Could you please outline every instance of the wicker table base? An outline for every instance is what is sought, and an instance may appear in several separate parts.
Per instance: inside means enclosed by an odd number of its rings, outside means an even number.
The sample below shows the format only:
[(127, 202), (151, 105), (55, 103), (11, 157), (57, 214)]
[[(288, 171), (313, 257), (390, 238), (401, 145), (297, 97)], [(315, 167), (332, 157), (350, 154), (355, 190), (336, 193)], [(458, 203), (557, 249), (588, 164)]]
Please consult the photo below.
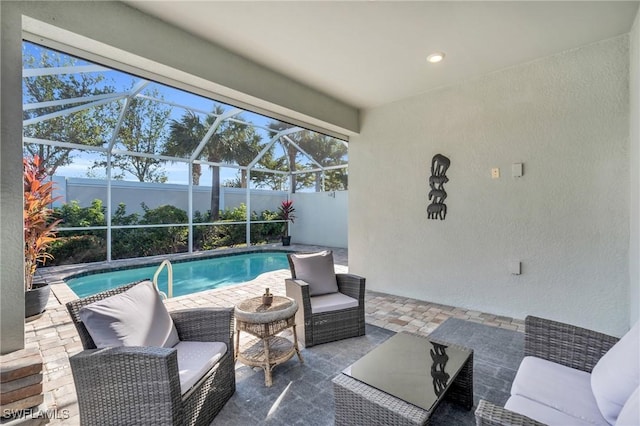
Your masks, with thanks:
[(273, 336), (262, 339), (253, 339), (241, 347), (237, 359), (246, 365), (258, 367), (262, 367), (265, 372), (265, 386), (272, 386), (272, 371), (275, 366), (285, 362), (294, 356), (297, 352), (292, 341), (284, 337), (278, 336)]
[[(269, 388), (272, 384), (272, 371), (276, 365), (282, 364), (297, 354), (300, 362), (304, 362), (298, 346), (295, 325), (295, 313), (298, 308), (294, 300), (285, 297), (275, 296), (272, 305), (262, 305), (261, 298), (248, 299), (238, 305), (235, 310), (236, 318), (236, 332), (235, 355), (237, 360), (247, 365), (264, 368), (265, 376), (265, 385)], [(240, 347), (240, 331), (246, 332), (256, 337)], [(293, 334), (293, 341), (276, 334), (290, 328)]]
[(380, 426), (395, 425), (401, 426), (408, 425), (427, 425), (431, 416), (441, 400), (446, 398), (459, 404), (469, 411), (473, 406), (473, 353), (472, 351), (458, 372), (456, 377), (430, 411), (419, 407), (369, 385), (346, 374), (341, 373), (332, 380), (334, 389), (335, 409), (335, 425), (376, 425)]

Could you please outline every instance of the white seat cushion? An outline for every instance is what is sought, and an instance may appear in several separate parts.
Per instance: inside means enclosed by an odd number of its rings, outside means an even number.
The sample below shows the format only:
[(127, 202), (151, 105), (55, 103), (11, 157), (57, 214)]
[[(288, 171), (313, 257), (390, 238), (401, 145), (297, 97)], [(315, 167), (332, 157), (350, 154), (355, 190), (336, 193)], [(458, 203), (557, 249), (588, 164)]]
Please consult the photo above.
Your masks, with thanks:
[(506, 409), (526, 416), (530, 418), (550, 426), (580, 426), (587, 425), (592, 426), (594, 424), (585, 420), (573, 417), (565, 413), (540, 403), (518, 395), (512, 395), (505, 405)]
[(637, 322), (598, 362), (593, 369), (591, 377), (591, 386), (599, 408), (602, 414), (610, 424), (614, 424), (621, 409), (630, 396), (640, 383), (640, 326)]
[(628, 400), (627, 400), (619, 414), (615, 426), (635, 426), (640, 425), (640, 386), (632, 394)]
[(532, 356), (527, 356), (522, 361), (512, 385), (511, 394), (520, 396), (557, 410), (588, 424), (597, 425), (609, 425), (599, 410), (592, 392), (590, 384), (590, 373), (571, 368)]
[(178, 364), (181, 393), (184, 394), (199, 381), (201, 377), (215, 365), (227, 351), (227, 344), (220, 342), (210, 342), (180, 341), (173, 347), (177, 349), (177, 360)]
[(97, 348), (101, 348), (117, 346), (138, 346), (173, 347), (179, 340), (176, 328), (159, 294), (151, 281), (143, 281), (123, 292), (106, 298), (87, 305), (80, 309), (79, 316), (92, 338)]
[(332, 253), (331, 251), (326, 250), (321, 252), (308, 254), (299, 254), (295, 253), (288, 256), (291, 260), (295, 277), (293, 278), (305, 281), (309, 286), (309, 296), (315, 296), (338, 292), (337, 280), (336, 279)]
[(356, 307), (358, 306), (358, 300), (341, 293), (332, 293), (318, 296), (310, 297), (311, 309), (313, 314), (339, 310)]

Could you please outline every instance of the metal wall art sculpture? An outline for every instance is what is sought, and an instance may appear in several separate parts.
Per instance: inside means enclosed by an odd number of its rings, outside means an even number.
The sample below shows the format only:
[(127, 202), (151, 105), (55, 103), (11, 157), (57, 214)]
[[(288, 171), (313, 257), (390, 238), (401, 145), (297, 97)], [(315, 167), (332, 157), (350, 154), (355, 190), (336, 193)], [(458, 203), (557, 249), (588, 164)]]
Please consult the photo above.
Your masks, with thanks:
[(447, 207), (444, 201), (447, 195), (443, 185), (449, 181), (446, 175), (446, 172), (450, 165), (450, 160), (442, 154), (437, 154), (432, 158), (431, 169), (431, 175), (429, 179), (430, 191), (427, 197), (433, 202), (427, 207), (428, 219), (437, 219), (444, 220), (447, 213)]

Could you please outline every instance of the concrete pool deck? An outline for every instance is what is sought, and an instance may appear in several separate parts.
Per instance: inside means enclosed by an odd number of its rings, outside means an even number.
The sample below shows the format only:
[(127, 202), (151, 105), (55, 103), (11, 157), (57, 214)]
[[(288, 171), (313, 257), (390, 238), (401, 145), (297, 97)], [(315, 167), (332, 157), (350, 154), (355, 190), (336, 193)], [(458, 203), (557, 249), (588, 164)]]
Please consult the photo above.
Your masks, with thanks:
[[(63, 281), (65, 277), (89, 270), (105, 269), (106, 263), (91, 264), (41, 268), (38, 273), (52, 284), (52, 292), (47, 309), (40, 317), (25, 324), (25, 344), (27, 348), (38, 348), (42, 354), (44, 363), (44, 383), (45, 401), (39, 409), (55, 415), (50, 424), (62, 423), (70, 425), (79, 425), (79, 415), (75, 389), (68, 358), (82, 350), (80, 339), (63, 304), (77, 297)], [(367, 323), (394, 331), (406, 331), (427, 335), (448, 318), (453, 317), (513, 330), (524, 331), (524, 321), (475, 311), (376, 292), (367, 291), (365, 300), (365, 319)], [(233, 306), (246, 298), (261, 295), (268, 286), (275, 295), (285, 295), (284, 279), (290, 277), (290, 271), (285, 269), (263, 274), (249, 282), (173, 298), (165, 302), (170, 311), (188, 308)], [(326, 247), (299, 245), (284, 247), (278, 244), (260, 246), (252, 249), (266, 250), (311, 251), (326, 249)], [(346, 249), (333, 248), (336, 272), (348, 272), (348, 253)], [(117, 266), (148, 263), (150, 258), (111, 262)], [(215, 250), (215, 255), (246, 251), (246, 249)], [(196, 258), (210, 256), (214, 252), (204, 252), (188, 256)], [(152, 258), (159, 264), (166, 256)]]

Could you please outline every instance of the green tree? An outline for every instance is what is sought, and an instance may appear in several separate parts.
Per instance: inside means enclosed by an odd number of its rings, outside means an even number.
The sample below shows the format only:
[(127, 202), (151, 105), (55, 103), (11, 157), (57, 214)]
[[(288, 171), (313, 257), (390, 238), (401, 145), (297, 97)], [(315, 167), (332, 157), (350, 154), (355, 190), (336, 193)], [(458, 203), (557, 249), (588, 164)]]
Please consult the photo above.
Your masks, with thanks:
[[(251, 171), (251, 181), (258, 187), (265, 187), (275, 191), (282, 191), (286, 186), (289, 176), (284, 174), (278, 174), (267, 172), (263, 172), (255, 169)], [(263, 167), (270, 170), (281, 170), (283, 171), (288, 170), (288, 160), (284, 157), (274, 158), (270, 151), (260, 160), (259, 164)]]
[[(333, 138), (310, 130), (302, 130), (292, 133), (280, 140), (286, 152), (285, 161), (273, 160), (268, 168), (276, 170), (285, 170), (292, 173), (318, 167), (315, 163), (311, 162), (295, 145), (301, 148), (316, 162), (324, 167), (342, 164), (346, 162), (347, 147)], [(321, 191), (322, 172), (313, 172), (315, 173), (292, 174), (290, 179), (292, 192), (315, 185), (316, 191)], [(325, 190), (331, 190), (346, 189), (346, 169), (325, 171)], [(269, 124), (272, 138), (278, 132), (293, 127), (289, 124), (275, 121)], [(270, 186), (281, 180), (277, 177), (266, 177), (265, 173), (262, 183)]]
[[(252, 155), (256, 155), (260, 140), (260, 137), (252, 126), (247, 125), (230, 120), (224, 120), (219, 126), (204, 147), (199, 157), (213, 163), (220, 163), (225, 161), (241, 163)], [(204, 138), (208, 130), (215, 121), (215, 118), (224, 112), (224, 108), (220, 105), (216, 105), (211, 114), (203, 121), (199, 116), (192, 112), (186, 112), (179, 121), (173, 119), (170, 124), (170, 131), (168, 140), (165, 146), (165, 155), (189, 157)], [(211, 165), (212, 171), (210, 214), (213, 221), (220, 219), (220, 167)], [(201, 169), (197, 173), (194, 166), (192, 179), (194, 184), (199, 184)]]
[[(297, 160), (299, 152), (297, 148), (287, 141), (281, 139), (281, 142), (286, 151), (286, 163), (283, 162), (279, 164), (280, 168), (275, 170), (286, 170), (290, 172), (291, 191), (294, 192), (299, 189), (297, 175), (292, 173), (297, 170)], [(271, 130), (270, 137), (274, 137), (279, 132), (294, 127), (293, 125), (278, 121), (272, 121), (268, 126)], [(296, 140), (299, 132), (290, 134), (287, 136), (292, 140)]]
[[(106, 136), (113, 128), (115, 122), (117, 103), (113, 102), (78, 111), (74, 113), (51, 117), (24, 127), (24, 136), (53, 141), (57, 141), (92, 146), (98, 146), (103, 144)], [(103, 75), (92, 73), (57, 73), (53, 70), (49, 73), (23, 78), (23, 104), (27, 105), (112, 93), (116, 90)], [(24, 41), (23, 46), (23, 69), (38, 69), (70, 67), (81, 65), (80, 60)], [(49, 175), (53, 175), (57, 168), (71, 163), (73, 149), (40, 144), (24, 144), (24, 157), (31, 157), (36, 155), (41, 159)], [(79, 102), (63, 105), (51, 105), (34, 108), (24, 108), (23, 119), (27, 120), (55, 113), (78, 106)]]
[[(167, 135), (166, 126), (170, 113), (170, 108), (154, 100), (143, 98), (131, 98), (128, 103), (122, 124), (119, 129), (117, 139), (124, 149), (131, 152), (150, 154), (161, 154), (164, 150), (164, 146)], [(166, 182), (167, 177), (163, 167), (164, 160), (142, 156), (122, 154), (111, 156), (112, 179), (123, 179), (128, 172), (141, 182)], [(103, 153), (103, 159), (94, 162), (92, 169), (104, 170), (108, 161)], [(148, 96), (155, 98), (164, 99), (155, 88)]]
[[(196, 148), (205, 135), (208, 127), (214, 121), (207, 119), (203, 121), (197, 114), (191, 111), (186, 111), (179, 121), (172, 119), (169, 125), (169, 136), (164, 148), (165, 154), (180, 157), (189, 157)], [(192, 166), (192, 185), (199, 185), (202, 172), (201, 164), (195, 163)]]
[[(298, 141), (298, 145), (323, 167), (334, 166), (344, 164), (347, 162), (348, 149), (343, 143), (332, 137), (315, 132), (305, 130), (301, 133)], [(328, 191), (343, 190), (347, 190), (347, 168), (333, 169), (325, 171), (324, 190)], [(321, 191), (322, 172), (315, 172), (315, 181), (316, 191)]]

